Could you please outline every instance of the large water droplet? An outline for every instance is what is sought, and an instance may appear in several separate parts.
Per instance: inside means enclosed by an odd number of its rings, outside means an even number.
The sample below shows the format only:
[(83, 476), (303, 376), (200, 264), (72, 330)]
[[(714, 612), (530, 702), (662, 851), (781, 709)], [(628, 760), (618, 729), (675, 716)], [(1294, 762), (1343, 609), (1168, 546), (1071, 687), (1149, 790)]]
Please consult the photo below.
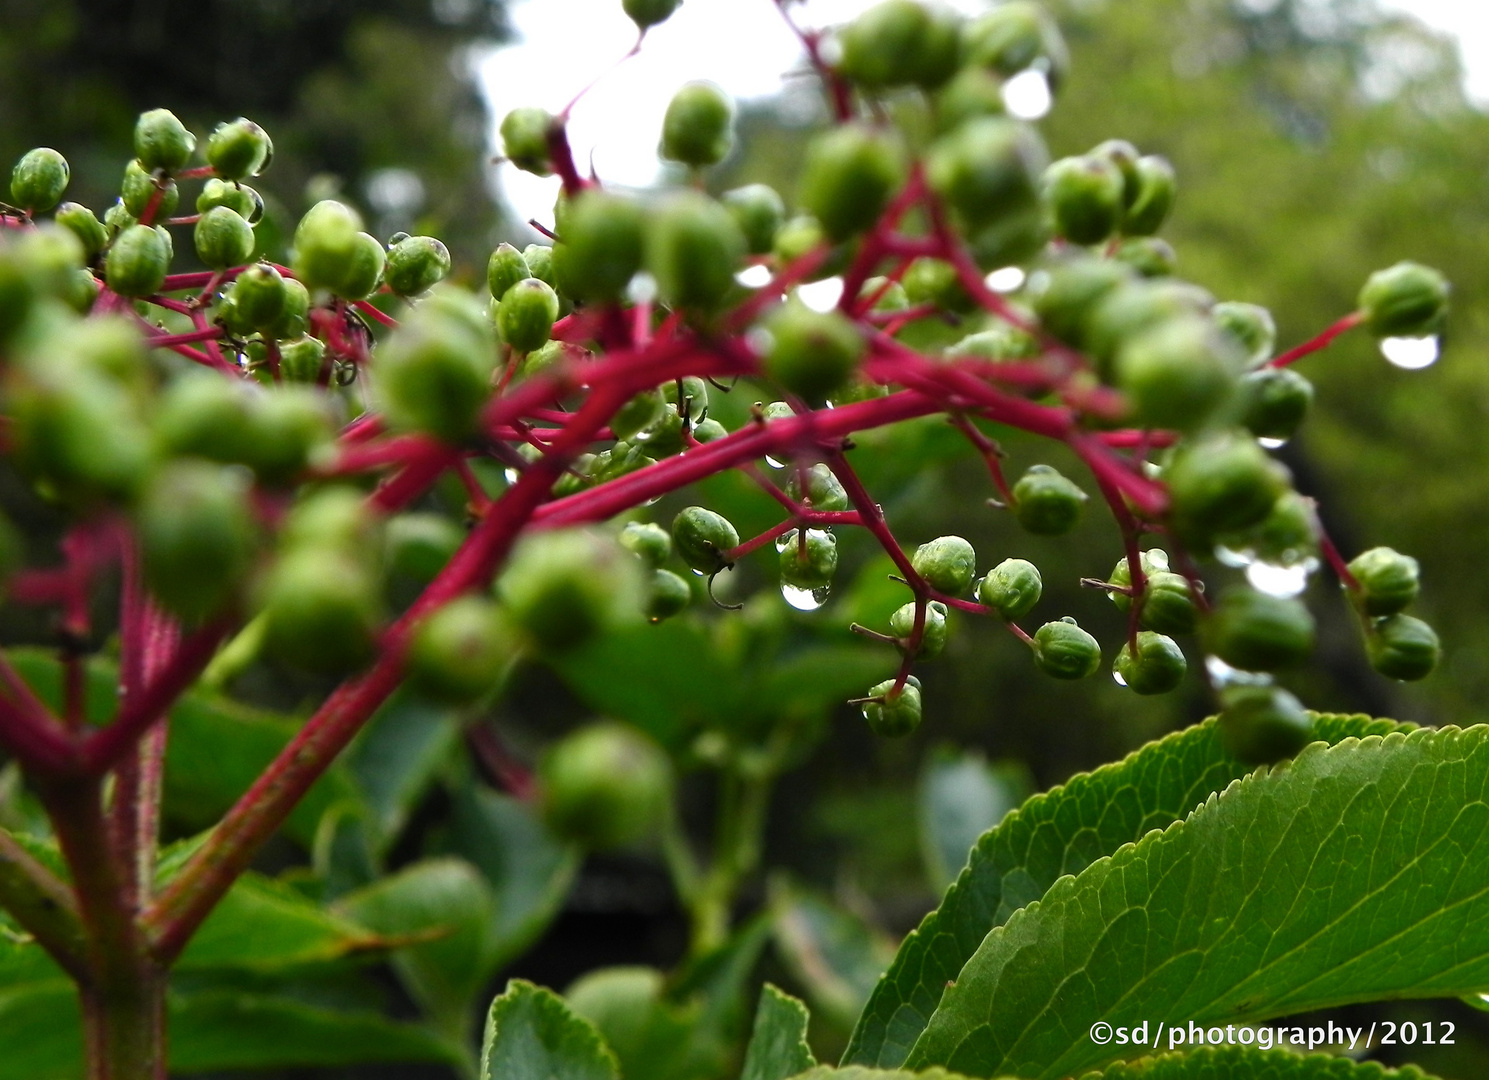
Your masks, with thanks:
[(798, 610), (807, 611), (812, 611), (816, 610), (825, 604), (830, 594), (830, 587), (825, 586), (810, 590), (801, 589), (783, 582), (780, 587), (782, 595), (787, 603)]
[(1025, 272), (1020, 266), (1008, 266), (993, 271), (986, 276), (985, 283), (993, 291), (1001, 293), (1010, 293), (1015, 291), (1023, 285), (1026, 277)]
[(1002, 92), (1004, 106), (1010, 115), (1023, 120), (1037, 120), (1049, 113), (1053, 103), (1053, 97), (1047, 77), (1043, 72), (1031, 69), (1016, 74), (1003, 85)]
[(1205, 658), (1206, 668), (1211, 680), (1218, 689), (1234, 685), (1269, 685), (1272, 681), (1271, 674), (1245, 671), (1231, 666), (1216, 656), (1210, 655)]
[(509, 467), (505, 469), (503, 474), (507, 484), (512, 485), (516, 484), (519, 478), (519, 473), (515, 468)]
[(840, 277), (834, 277), (801, 285), (796, 291), (798, 297), (803, 304), (812, 310), (825, 313), (834, 310), (842, 296), (845, 281)]
[(1170, 571), (1170, 560), (1167, 552), (1160, 548), (1152, 548), (1144, 552), (1145, 559), (1154, 571)]
[(763, 264), (758, 264), (741, 269), (735, 276), (736, 281), (741, 285), (748, 288), (760, 288), (769, 283), (772, 277), (771, 269)]
[(1260, 437), (1256, 441), (1264, 448), (1270, 450), (1280, 449), (1287, 444), (1288, 439), (1284, 438)]
[(1250, 567), (1256, 560), (1253, 552), (1249, 550), (1240, 551), (1234, 550), (1223, 545), (1217, 545), (1215, 549), (1215, 555), (1218, 561), (1228, 567), (1242, 569)]
[(1112, 668), (1111, 674), (1114, 681), (1120, 686), (1124, 687), (1128, 686), (1126, 680), (1116, 668)]
[(1308, 558), (1289, 564), (1277, 564), (1259, 560), (1251, 564), (1246, 571), (1247, 581), (1258, 591), (1277, 597), (1293, 597), (1303, 593), (1309, 578), (1319, 565), (1316, 559)]
[(780, 469), (785, 467), (786, 463), (776, 459), (768, 455), (764, 455), (764, 460), (771, 468)]
[(1379, 346), (1382, 355), (1394, 366), (1407, 370), (1418, 370), (1431, 366), (1440, 356), (1440, 339), (1434, 335), (1423, 337), (1388, 337), (1381, 340)]

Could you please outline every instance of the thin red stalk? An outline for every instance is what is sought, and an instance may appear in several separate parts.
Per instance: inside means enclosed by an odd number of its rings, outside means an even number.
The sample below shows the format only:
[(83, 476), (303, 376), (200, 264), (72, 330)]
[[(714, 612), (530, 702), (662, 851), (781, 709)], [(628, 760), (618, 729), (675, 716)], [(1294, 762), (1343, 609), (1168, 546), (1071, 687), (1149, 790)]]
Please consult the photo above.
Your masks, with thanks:
[(367, 300), (356, 300), (353, 305), (357, 310), (385, 326), (392, 328), (398, 326), (398, 321)]
[(196, 342), (219, 339), (224, 336), (224, 331), (219, 327), (208, 328), (180, 334), (162, 334), (151, 338), (149, 344), (153, 347), (169, 347)]
[(991, 478), (1005, 505), (1013, 507), (1015, 500), (1002, 469), (999, 450), (995, 443), (986, 436), (963, 415), (953, 414), (952, 422), (974, 446), (983, 458)]
[(1349, 330), (1362, 324), (1365, 318), (1364, 313), (1356, 311), (1340, 319), (1317, 336), (1272, 359), (1267, 366), (1280, 368), (1288, 366), (1304, 357), (1327, 347), (1338, 337)]
[(368, 506), (380, 513), (387, 514), (400, 510), (425, 493), (438, 479), (441, 473), (460, 460), (461, 450), (443, 444), (433, 443), (416, 456), (409, 459), (400, 472), (379, 486), (368, 499)]

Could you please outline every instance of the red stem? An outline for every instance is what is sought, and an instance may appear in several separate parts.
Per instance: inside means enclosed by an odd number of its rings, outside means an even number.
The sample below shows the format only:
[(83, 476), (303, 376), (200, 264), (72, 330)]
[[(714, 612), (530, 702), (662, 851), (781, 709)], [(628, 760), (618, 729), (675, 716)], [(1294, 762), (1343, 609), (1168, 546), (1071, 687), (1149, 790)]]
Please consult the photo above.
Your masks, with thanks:
[(1272, 359), (1267, 366), (1280, 368), (1288, 366), (1304, 357), (1327, 347), (1339, 336), (1364, 322), (1365, 316), (1363, 312), (1356, 311), (1340, 319), (1315, 337)]

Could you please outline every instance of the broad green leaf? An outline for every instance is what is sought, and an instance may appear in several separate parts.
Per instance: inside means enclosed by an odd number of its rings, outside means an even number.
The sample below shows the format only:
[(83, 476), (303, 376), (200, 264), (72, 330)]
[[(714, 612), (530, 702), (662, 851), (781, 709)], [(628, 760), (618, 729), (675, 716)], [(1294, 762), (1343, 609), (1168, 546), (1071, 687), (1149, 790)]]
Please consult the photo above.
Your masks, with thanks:
[(1375, 1062), (1356, 1062), (1346, 1057), (1321, 1054), (1307, 1055), (1278, 1050), (1266, 1051), (1236, 1047), (1197, 1050), (1187, 1054), (1170, 1054), (1129, 1063), (1117, 1063), (1100, 1072), (1087, 1073), (1081, 1080), (1433, 1080), (1413, 1065), (1393, 1070)]
[(814, 893), (787, 884), (779, 878), (771, 883), (770, 904), (776, 947), (795, 979), (800, 982), (816, 1010), (845, 1028), (851, 1025), (894, 952), (892, 944), (884, 935), (853, 914)]
[(815, 1066), (816, 1061), (807, 1043), (809, 1015), (805, 1004), (768, 983), (762, 988), (752, 1034), (746, 1052), (741, 1080), (784, 1080)]
[(573, 1014), (560, 996), (522, 980), (511, 980), (505, 993), (493, 1001), (486, 1023), (479, 1073), (480, 1080), (620, 1080), (619, 1068), (614, 1057), (592, 1025)]
[(375, 713), (347, 753), (346, 763), (370, 807), (375, 852), (380, 858), (399, 835), (410, 814), (430, 788), (443, 764), (460, 744), (459, 713), (429, 702), (407, 691), (399, 691)]
[[(80, 1080), (83, 1070), (81, 1055), (82, 1035), (76, 991), (70, 981), (55, 967), (55, 977), (44, 981), (0, 982), (0, 1080)], [(1, 956), (5, 945), (0, 945)]]
[(1126, 1026), (1154, 1017), (1179, 1017), (1206, 1026), (1248, 1022), (1375, 999), (1465, 995), (1489, 986), (1489, 726), (1417, 731), (1308, 747), (1288, 765), (1256, 772), (1212, 797), (1192, 815), (1056, 883), (1046, 895), (989, 934), (943, 999), (907, 1061), (912, 1066), (936, 1064), (982, 1077), (1011, 1071), (1033, 1078), (1064, 1077), (1121, 1056), (1086, 1035), (1095, 1020)]
[(944, 748), (928, 756), (919, 780), (918, 799), (922, 854), (931, 888), (942, 892), (957, 878), (978, 838), (1028, 797), (1034, 790), (1026, 769), (1010, 766), (990, 767), (980, 753), (962, 752)]
[[(1213, 719), (1144, 746), (1121, 761), (1075, 777), (1063, 785), (1030, 800), (979, 839), (969, 861), (938, 907), (908, 936), (860, 1017), (843, 1062), (893, 1067), (902, 1064), (940, 1001), (945, 986), (954, 979), (990, 930), (1005, 923), (1014, 912), (1042, 896), (1063, 875), (1077, 873), (1096, 860), (1184, 817), (1207, 797), (1250, 771), (1222, 751)], [(1410, 726), (1358, 716), (1320, 715), (1316, 719), (1317, 738), (1331, 744), (1347, 737), (1410, 730)]]

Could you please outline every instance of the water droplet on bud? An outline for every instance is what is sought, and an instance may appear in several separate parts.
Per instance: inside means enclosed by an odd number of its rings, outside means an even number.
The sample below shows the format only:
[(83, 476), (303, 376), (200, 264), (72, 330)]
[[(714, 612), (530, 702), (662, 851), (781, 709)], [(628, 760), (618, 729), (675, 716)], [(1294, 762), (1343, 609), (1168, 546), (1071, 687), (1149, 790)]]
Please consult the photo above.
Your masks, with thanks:
[(1303, 592), (1310, 576), (1318, 567), (1319, 562), (1311, 557), (1288, 565), (1260, 561), (1255, 561), (1247, 567), (1246, 576), (1251, 586), (1261, 592), (1274, 596), (1287, 598), (1297, 596)]
[(820, 281), (803, 284), (796, 289), (798, 299), (811, 310), (823, 313), (834, 311), (842, 296), (845, 281), (840, 277), (832, 277)]
[(736, 281), (741, 285), (748, 288), (761, 288), (770, 282), (772, 275), (770, 268), (762, 263), (744, 268), (735, 275)]
[(1001, 293), (1011, 293), (1020, 288), (1024, 283), (1026, 275), (1022, 267), (1014, 266), (1008, 266), (993, 271), (986, 276), (985, 283), (993, 291)]
[(1019, 119), (1032, 121), (1040, 119), (1049, 113), (1053, 103), (1053, 96), (1047, 77), (1043, 72), (1030, 69), (1016, 74), (1003, 85), (1002, 94), (1004, 105), (1009, 114)]
[(1268, 450), (1274, 450), (1279, 449), (1287, 444), (1288, 439), (1284, 438), (1259, 437), (1257, 441), (1259, 445)]
[(1388, 337), (1381, 340), (1379, 346), (1381, 353), (1390, 363), (1399, 368), (1407, 370), (1418, 370), (1431, 366), (1440, 356), (1440, 338), (1434, 335), (1423, 337)]
[(1125, 687), (1128, 685), (1121, 673), (1114, 668), (1111, 672), (1113, 680), (1120, 686)]
[(1234, 685), (1253, 685), (1264, 686), (1272, 683), (1272, 676), (1266, 673), (1250, 672), (1235, 668), (1214, 655), (1208, 655), (1205, 660), (1207, 672), (1216, 689)]
[(783, 597), (788, 604), (797, 610), (808, 611), (816, 610), (825, 604), (830, 594), (830, 586), (825, 586), (810, 590), (800, 588), (782, 583), (780, 589)]
[(1215, 549), (1215, 556), (1217, 560), (1227, 567), (1242, 569), (1250, 567), (1256, 560), (1254, 553), (1249, 550), (1239, 551), (1231, 549), (1223, 545), (1217, 545)]

